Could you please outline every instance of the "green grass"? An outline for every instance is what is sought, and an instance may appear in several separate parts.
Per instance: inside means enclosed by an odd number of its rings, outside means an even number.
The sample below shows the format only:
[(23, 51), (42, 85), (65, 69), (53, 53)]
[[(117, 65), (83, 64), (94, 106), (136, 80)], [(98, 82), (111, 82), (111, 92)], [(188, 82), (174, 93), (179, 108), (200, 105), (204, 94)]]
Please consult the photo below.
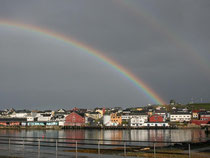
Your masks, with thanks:
[(193, 110), (200, 110), (201, 109), (210, 110), (210, 103), (196, 103), (192, 104), (188, 104), (187, 107)]

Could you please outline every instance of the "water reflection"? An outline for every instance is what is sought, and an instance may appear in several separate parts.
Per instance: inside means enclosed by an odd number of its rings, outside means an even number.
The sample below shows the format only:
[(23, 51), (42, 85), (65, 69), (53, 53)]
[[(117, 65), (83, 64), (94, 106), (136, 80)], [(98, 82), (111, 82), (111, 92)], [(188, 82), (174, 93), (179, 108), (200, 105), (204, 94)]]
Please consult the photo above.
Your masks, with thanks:
[[(118, 140), (151, 141), (168, 141), (177, 142), (185, 141), (194, 142), (203, 141), (210, 138), (210, 136), (206, 135), (204, 130), (198, 129), (184, 129), (162, 130), (13, 130), (1, 129), (0, 131), (0, 135), (2, 136), (6, 135), (7, 136), (12, 136), (33, 137), (39, 137), (44, 138), (48, 137), (57, 138), (62, 138), (83, 139), (99, 139), (114, 140)], [(115, 143), (117, 142), (112, 142)]]

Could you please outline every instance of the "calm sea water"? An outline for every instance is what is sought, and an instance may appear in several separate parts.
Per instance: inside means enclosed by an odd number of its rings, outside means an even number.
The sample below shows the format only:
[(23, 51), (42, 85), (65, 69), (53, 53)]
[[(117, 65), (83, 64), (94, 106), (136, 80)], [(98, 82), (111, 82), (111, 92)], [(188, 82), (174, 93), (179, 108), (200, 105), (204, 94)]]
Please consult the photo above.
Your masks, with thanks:
[[(75, 149), (75, 140), (70, 140), (64, 138), (86, 139), (94, 139), (117, 140), (145, 141), (154, 141), (181, 142), (185, 141), (190, 142), (200, 142), (210, 140), (210, 135), (206, 135), (204, 130), (198, 129), (190, 129), (156, 130), (13, 130), (1, 129), (0, 132), (1, 139), (0, 148), (0, 155), (5, 156), (29, 157), (33, 158), (34, 157), (58, 157), (95, 158), (107, 158), (111, 156), (107, 155), (103, 155), (84, 153), (69, 152), (65, 150)], [(51, 147), (47, 147), (41, 146), (40, 150), (37, 146), (28, 146), (26, 140), (22, 146), (23, 141), (21, 138), (19, 142), (21, 144), (19, 145), (12, 144), (8, 145), (8, 138), (3, 136), (28, 137), (42, 137), (41, 141), (46, 140), (43, 138), (63, 138), (65, 139), (59, 139), (60, 143), (65, 142), (73, 142), (73, 144), (68, 144), (66, 148), (59, 147), (57, 152), (55, 146)], [(96, 146), (84, 145), (78, 145), (78, 147), (94, 148), (98, 148), (97, 141), (77, 140), (78, 144), (81, 143), (96, 143)], [(144, 142), (127, 142), (127, 145), (134, 145), (151, 147), (155, 144)], [(101, 144), (108, 144), (113, 146), (123, 144), (123, 142), (111, 141), (100, 141)], [(55, 145), (55, 139), (48, 139), (48, 141), (53, 141), (48, 145)], [(113, 148), (110, 146), (103, 146), (101, 145), (101, 149)], [(156, 146), (160, 146), (171, 145), (166, 143), (161, 143)], [(113, 158), (119, 158), (122, 156), (112, 155)], [(43, 144), (47, 145), (48, 143), (41, 142), (42, 146)], [(7, 144), (3, 143), (5, 138)], [(28, 140), (32, 139), (33, 138), (28, 138)]]
[(208, 140), (210, 139), (210, 135), (207, 135), (204, 130), (198, 129), (176, 129), (168, 130), (170, 129), (161, 130), (163, 129), (155, 130), (11, 130), (1, 129), (0, 132), (0, 136), (11, 136), (32, 137), (42, 137), (63, 138), (67, 138), (88, 139), (95, 139), (122, 140), (149, 141), (168, 141), (177, 142), (181, 141), (198, 142)]

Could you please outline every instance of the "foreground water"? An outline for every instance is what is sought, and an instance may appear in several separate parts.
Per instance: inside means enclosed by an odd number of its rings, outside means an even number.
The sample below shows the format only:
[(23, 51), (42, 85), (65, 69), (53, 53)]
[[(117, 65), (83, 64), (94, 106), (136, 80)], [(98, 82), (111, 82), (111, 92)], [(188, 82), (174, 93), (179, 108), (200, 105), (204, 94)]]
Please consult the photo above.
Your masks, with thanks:
[(121, 140), (142, 141), (164, 141), (181, 142), (185, 141), (192, 142), (198, 142), (205, 141), (210, 139), (210, 135), (207, 135), (204, 130), (200, 129), (172, 129), (146, 130), (88, 130), (55, 130), (11, 130), (1, 129), (0, 132), (0, 136), (11, 136), (32, 137), (43, 137), (62, 138), (66, 138), (87, 139), (96, 139)]
[[(15, 130), (1, 129), (0, 132), (1, 143), (0, 144), (0, 155), (6, 156), (29, 157), (72, 157), (91, 158), (102, 157), (107, 158), (111, 156), (106, 155), (102, 155), (85, 153), (65, 152), (71, 149), (75, 150), (75, 141), (66, 139), (65, 138), (81, 139), (76, 141), (79, 143), (96, 143), (95, 146), (86, 145), (82, 145), (81, 147), (92, 148), (98, 148), (97, 141), (82, 140), (85, 139), (92, 139), (115, 140), (119, 140), (142, 141), (150, 141), (173, 142), (204, 142), (210, 140), (210, 136), (206, 134), (204, 130), (198, 129), (184, 129), (148, 130)], [(55, 145), (52, 147), (45, 147), (41, 146), (39, 150), (37, 142), (33, 143), (37, 146), (27, 146), (27, 140), (38, 140), (30, 137), (41, 137), (41, 145), (46, 138), (50, 138), (48, 141), (52, 141), (54, 143), (45, 143), (45, 145)], [(69, 144), (67, 148), (58, 147), (60, 148), (55, 152), (56, 149), (55, 144), (55, 139), (50, 139), (53, 138), (63, 138), (58, 140), (59, 143), (63, 141), (68, 143), (73, 141), (73, 144)], [(127, 145), (134, 145), (151, 147), (155, 144), (147, 142), (127, 142)], [(7, 136), (20, 137), (28, 137), (23, 140), (20, 138), (12, 138), (13, 140), (18, 139), (21, 141), (14, 143), (20, 143), (19, 145), (10, 143), (9, 145)], [(118, 145), (123, 144), (123, 142), (113, 141), (101, 141), (100, 144), (107, 144)], [(160, 147), (170, 145), (170, 143), (160, 143), (155, 145)], [(113, 158), (117, 158), (122, 156), (111, 155)], [(105, 147), (101, 146), (100, 148), (107, 148), (105, 145)]]

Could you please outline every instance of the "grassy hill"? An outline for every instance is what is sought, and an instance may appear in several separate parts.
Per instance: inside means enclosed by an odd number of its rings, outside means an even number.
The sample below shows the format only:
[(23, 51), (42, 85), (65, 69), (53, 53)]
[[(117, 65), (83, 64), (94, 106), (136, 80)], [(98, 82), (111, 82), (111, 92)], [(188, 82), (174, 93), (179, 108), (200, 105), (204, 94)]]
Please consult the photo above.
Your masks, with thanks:
[(210, 110), (210, 103), (193, 103), (191, 104), (187, 104), (187, 106), (189, 109), (196, 110), (205, 109), (206, 110)]

